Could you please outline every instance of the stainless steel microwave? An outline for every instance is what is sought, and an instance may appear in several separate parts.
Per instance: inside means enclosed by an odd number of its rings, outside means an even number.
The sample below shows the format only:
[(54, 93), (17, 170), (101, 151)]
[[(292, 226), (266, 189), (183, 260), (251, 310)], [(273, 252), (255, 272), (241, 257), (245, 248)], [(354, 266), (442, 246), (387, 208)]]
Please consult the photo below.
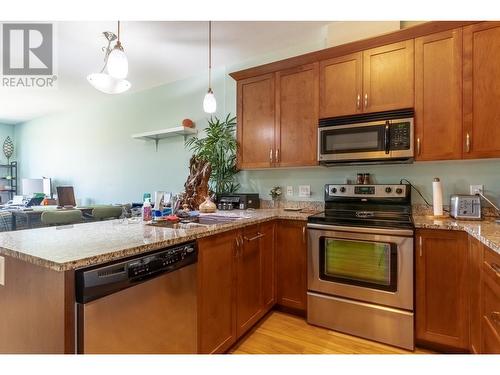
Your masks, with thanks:
[(414, 132), (414, 113), (412, 109), (366, 114), (323, 119), (319, 120), (318, 137), (318, 159), (319, 163), (327, 166), (339, 164), (372, 164), (395, 163), (412, 163), (414, 158), (414, 148), (413, 144)]

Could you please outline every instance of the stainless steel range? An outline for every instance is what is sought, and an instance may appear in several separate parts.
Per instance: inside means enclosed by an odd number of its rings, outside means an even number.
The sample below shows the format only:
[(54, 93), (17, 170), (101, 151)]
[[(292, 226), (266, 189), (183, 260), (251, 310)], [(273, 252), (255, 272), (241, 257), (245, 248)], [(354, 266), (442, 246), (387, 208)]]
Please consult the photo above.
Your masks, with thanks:
[(308, 225), (308, 322), (320, 326), (412, 350), (414, 349), (413, 278), (413, 245), (414, 229), (411, 217), (410, 185), (325, 185), (325, 212), (309, 217)]

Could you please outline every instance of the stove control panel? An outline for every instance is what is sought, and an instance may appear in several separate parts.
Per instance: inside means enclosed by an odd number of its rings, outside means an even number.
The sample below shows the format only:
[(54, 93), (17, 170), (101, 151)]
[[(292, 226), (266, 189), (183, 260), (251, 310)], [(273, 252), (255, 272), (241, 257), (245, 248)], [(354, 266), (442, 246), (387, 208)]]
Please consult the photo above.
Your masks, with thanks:
[(358, 197), (363, 198), (363, 197), (384, 198), (403, 198), (407, 196), (409, 192), (408, 189), (409, 189), (408, 185), (341, 185), (327, 184), (325, 187), (325, 197), (339, 197), (354, 198)]

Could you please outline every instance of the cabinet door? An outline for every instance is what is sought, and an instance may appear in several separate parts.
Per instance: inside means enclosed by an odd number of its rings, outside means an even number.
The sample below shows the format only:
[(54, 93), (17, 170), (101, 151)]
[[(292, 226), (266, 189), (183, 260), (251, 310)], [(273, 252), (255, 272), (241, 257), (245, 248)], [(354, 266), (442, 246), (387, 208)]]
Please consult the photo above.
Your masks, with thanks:
[(236, 240), (238, 232), (233, 231), (204, 238), (198, 241), (199, 252), (198, 267), (198, 280), (199, 288), (198, 305), (199, 312), (198, 319), (199, 331), (198, 341), (200, 353), (224, 353), (236, 340), (236, 333), (235, 274)]
[(243, 229), (243, 243), (240, 247), (237, 259), (237, 336), (239, 337), (247, 331), (260, 319), (262, 310), (262, 298), (261, 294), (262, 288), (261, 249), (260, 242), (262, 235), (259, 231), (259, 225), (254, 225)]
[(283, 71), (278, 72), (276, 78), (276, 133), (275, 160), (278, 166), (284, 167), (317, 165), (317, 134), (319, 115), (319, 87), (318, 64), (314, 63)]
[(320, 62), (320, 118), (324, 118), (354, 114), (361, 112), (362, 108), (361, 98), (362, 94), (362, 52), (348, 55), (335, 58)]
[(276, 279), (275, 264), (276, 266), (275, 257), (275, 222), (269, 222), (261, 224), (260, 231), (263, 235), (260, 246), (261, 246), (262, 274), (262, 302), (265, 313), (273, 307), (276, 302)]
[(416, 116), (415, 136), (416, 142), (415, 148), (417, 160), (449, 160), (462, 158), (462, 29), (456, 29), (415, 39), (415, 106)]
[(273, 163), (275, 122), (275, 81), (273, 73), (238, 81), (237, 86), (237, 96), (238, 100), (237, 107), (237, 129), (238, 151), (238, 166), (241, 168), (261, 168), (272, 167)]
[(416, 333), (417, 341), (442, 347), (450, 351), (467, 351), (469, 342), (468, 296), (467, 269), (467, 234), (463, 232), (440, 230), (418, 230), (417, 234), (416, 267)]
[(364, 89), (363, 102), (364, 112), (374, 112), (407, 108), (414, 108), (414, 49), (413, 40), (404, 41), (368, 50), (363, 52), (363, 91)]
[(464, 93), (464, 158), (479, 158), (500, 157), (500, 106), (500, 86), (499, 82), (500, 72), (500, 22), (486, 22), (465, 27), (463, 31), (464, 59), (464, 73), (463, 77)]
[(484, 254), (482, 268), (481, 308), (482, 322), (481, 338), (482, 338), (481, 352), (487, 354), (500, 354), (500, 256), (488, 248), (484, 247)]
[(476, 239), (470, 236), (469, 237), (469, 285), (470, 289), (469, 294), (470, 324), (469, 328), (470, 336), (470, 348), (471, 352), (476, 354), (481, 352), (481, 320), (482, 316), (481, 311), (481, 302), (480, 298), (481, 294), (481, 273), (483, 253), (483, 245)]
[(277, 228), (277, 270), (278, 298), (277, 303), (282, 306), (298, 310), (306, 311), (307, 306), (307, 273), (306, 260), (307, 252), (306, 229), (306, 224), (298, 221), (280, 221)]

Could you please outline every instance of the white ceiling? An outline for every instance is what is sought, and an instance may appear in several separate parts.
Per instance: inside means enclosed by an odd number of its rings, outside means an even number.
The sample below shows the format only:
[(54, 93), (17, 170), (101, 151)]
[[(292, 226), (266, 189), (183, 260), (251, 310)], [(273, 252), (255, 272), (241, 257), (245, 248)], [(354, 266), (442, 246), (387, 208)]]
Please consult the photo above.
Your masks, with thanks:
[[(58, 80), (58, 87), (54, 89), (12, 89), (0, 88), (0, 123), (16, 123), (101, 100), (108, 96), (92, 88), (86, 81), (86, 76), (90, 73), (99, 71), (103, 63), (103, 54), (100, 49), (108, 43), (101, 34), (105, 30), (116, 31), (116, 22), (55, 22), (56, 53)], [(132, 84), (131, 92), (135, 92), (195, 75), (207, 69), (207, 40), (208, 22), (146, 22), (130, 21), (122, 22), (121, 39), (129, 60), (129, 80)], [(290, 47), (301, 42), (325, 39), (327, 22), (215, 22), (212, 27), (213, 33), (213, 67), (235, 64), (272, 51)]]

